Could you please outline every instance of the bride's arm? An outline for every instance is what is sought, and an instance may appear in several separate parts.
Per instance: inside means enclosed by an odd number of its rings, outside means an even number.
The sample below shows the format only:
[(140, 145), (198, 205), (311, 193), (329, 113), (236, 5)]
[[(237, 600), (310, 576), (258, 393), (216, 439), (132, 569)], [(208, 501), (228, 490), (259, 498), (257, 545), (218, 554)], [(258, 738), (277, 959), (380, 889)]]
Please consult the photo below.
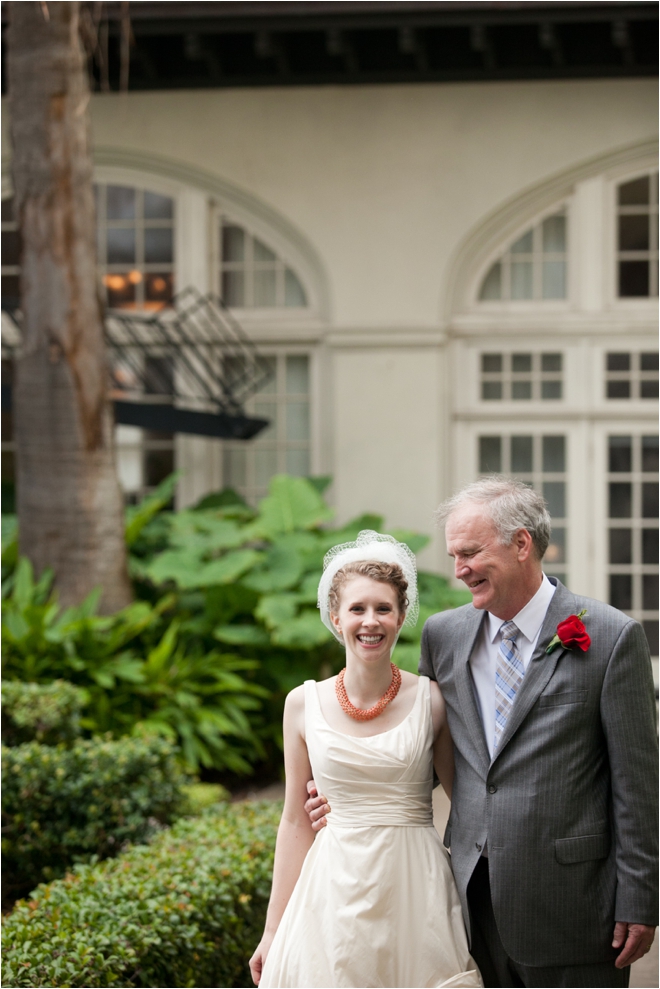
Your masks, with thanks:
[(447, 795), (451, 799), (454, 774), (454, 768), (453, 745), (447, 721), (445, 703), (440, 690), (436, 682), (431, 679), (430, 683), (431, 693), (431, 703), (434, 733), (433, 759), (435, 771)]
[(309, 818), (304, 810), (304, 803), (307, 796), (306, 783), (313, 776), (304, 736), (304, 686), (291, 691), (286, 700), (283, 721), (284, 755), (286, 783), (284, 808), (277, 835), (272, 886), (264, 933), (261, 940), (250, 961), (250, 969), (254, 982), (258, 985), (270, 946), (292, 892), (300, 874), (303, 862), (315, 838)]

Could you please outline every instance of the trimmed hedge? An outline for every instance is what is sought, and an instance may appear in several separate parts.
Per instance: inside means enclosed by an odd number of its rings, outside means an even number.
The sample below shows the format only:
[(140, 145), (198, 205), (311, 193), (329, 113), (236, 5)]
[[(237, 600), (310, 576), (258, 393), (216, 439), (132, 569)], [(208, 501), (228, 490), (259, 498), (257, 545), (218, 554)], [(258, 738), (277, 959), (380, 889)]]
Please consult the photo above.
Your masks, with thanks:
[(80, 733), (80, 711), (88, 699), (85, 691), (64, 680), (57, 680), (48, 684), (40, 684), (9, 680), (2, 683), (2, 740), (5, 745), (14, 746), (32, 741), (36, 741), (46, 745), (72, 742)]
[(39, 887), (29, 900), (20, 901), (3, 926), (3, 984), (14, 987), (212, 987), (251, 986), (247, 962), (261, 936), (270, 889), (273, 853), (281, 804), (243, 804), (208, 812), (198, 819), (182, 819), (147, 846), (133, 847), (119, 857), (93, 866), (78, 866), (66, 878)]
[(3, 835), (2, 840), (5, 892), (23, 893), (37, 882), (61, 876), (74, 861), (88, 860), (93, 855), (103, 857), (117, 853), (126, 841), (142, 841), (160, 824), (169, 823), (184, 807), (181, 785), (186, 781), (175, 761), (173, 745), (161, 738), (127, 738), (114, 741), (108, 737), (89, 740), (78, 739), (70, 746), (49, 747), (36, 742), (2, 749), (3, 781)]

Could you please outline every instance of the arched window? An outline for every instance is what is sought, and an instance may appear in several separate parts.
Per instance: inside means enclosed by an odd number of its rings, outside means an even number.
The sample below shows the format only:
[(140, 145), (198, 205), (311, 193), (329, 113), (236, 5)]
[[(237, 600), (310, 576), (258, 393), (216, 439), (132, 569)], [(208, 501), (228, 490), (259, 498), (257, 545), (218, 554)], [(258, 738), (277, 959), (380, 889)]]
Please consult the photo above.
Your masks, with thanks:
[(617, 246), (618, 296), (622, 298), (658, 296), (658, 173), (654, 172), (619, 184), (617, 188)]
[(294, 270), (269, 246), (246, 229), (223, 216), (220, 222), (220, 293), (225, 304), (231, 308), (305, 308), (308, 304), (304, 287)]
[(174, 200), (169, 196), (143, 189), (111, 184), (99, 184), (95, 186), (97, 201), (98, 260), (107, 303), (110, 308), (130, 309), (139, 308), (157, 310), (170, 305), (174, 294)]
[(528, 229), (518, 237), (490, 268), (482, 283), (479, 295), (480, 301), (554, 300), (566, 298), (567, 292), (566, 276), (567, 262), (567, 221), (565, 211), (562, 209)]

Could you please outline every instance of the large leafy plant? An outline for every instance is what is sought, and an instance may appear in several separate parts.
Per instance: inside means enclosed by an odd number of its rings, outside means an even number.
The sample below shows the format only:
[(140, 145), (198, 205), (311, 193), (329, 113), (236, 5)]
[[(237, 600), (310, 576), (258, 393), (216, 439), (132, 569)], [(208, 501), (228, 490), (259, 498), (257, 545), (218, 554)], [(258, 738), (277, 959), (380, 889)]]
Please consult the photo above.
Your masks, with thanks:
[[(156, 731), (178, 740), (189, 763), (242, 772), (265, 755), (279, 762), (283, 696), (305, 679), (329, 676), (343, 665), (343, 652), (321, 621), (315, 603), (324, 554), (331, 546), (354, 539), (362, 528), (385, 529), (382, 517), (364, 514), (338, 529), (327, 528), (332, 514), (322, 496), (327, 479), (309, 479), (280, 475), (272, 479), (268, 495), (255, 510), (230, 491), (210, 496), (194, 508), (177, 512), (167, 511), (174, 477), (128, 515), (127, 527), (133, 577), (139, 601), (110, 618), (96, 618), (94, 594), (79, 608), (60, 614), (46, 574), (36, 583), (25, 560), (16, 567), (11, 532), (5, 553), (5, 661), (9, 676), (31, 680), (67, 679), (89, 690), (89, 703), (82, 719), (89, 730)], [(421, 573), (420, 582), (421, 621), (403, 634), (393, 657), (400, 666), (416, 672), (423, 619), (435, 611), (462, 603), (466, 596), (450, 589), (443, 577)], [(427, 537), (409, 531), (391, 531), (417, 552), (428, 542)]]

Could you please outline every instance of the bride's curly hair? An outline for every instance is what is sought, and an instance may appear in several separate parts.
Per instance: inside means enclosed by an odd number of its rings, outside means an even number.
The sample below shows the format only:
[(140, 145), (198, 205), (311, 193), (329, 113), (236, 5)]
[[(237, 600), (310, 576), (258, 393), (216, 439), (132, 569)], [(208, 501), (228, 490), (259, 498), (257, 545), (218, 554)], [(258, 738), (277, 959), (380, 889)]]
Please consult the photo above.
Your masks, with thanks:
[(352, 577), (359, 576), (365, 576), (377, 581), (390, 584), (396, 591), (399, 610), (405, 613), (409, 604), (407, 593), (408, 583), (405, 578), (401, 567), (397, 564), (387, 563), (369, 560), (348, 563), (335, 573), (329, 592), (329, 609), (331, 613), (338, 614), (341, 590)]

